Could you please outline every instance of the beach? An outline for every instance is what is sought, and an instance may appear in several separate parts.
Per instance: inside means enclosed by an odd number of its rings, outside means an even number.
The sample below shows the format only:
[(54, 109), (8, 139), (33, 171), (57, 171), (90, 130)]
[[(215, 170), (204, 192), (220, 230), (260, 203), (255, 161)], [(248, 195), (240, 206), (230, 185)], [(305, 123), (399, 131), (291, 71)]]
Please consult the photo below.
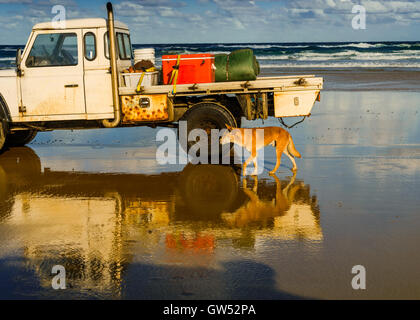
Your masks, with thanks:
[[(274, 147), (265, 148), (264, 173), (256, 178), (242, 178), (239, 166), (158, 165), (155, 158), (157, 129), (143, 128), (79, 131), (58, 131), (42, 133), (26, 148), (16, 148), (5, 152), (0, 159), (1, 206), (0, 223), (0, 298), (184, 299), (418, 299), (420, 295), (419, 211), (420, 163), (420, 96), (417, 70), (356, 70), (346, 71), (329, 69), (294, 69), (289, 72), (325, 76), (325, 88), (309, 119), (289, 130), (303, 159), (297, 159), (298, 171), (294, 178), (289, 160), (284, 158), (276, 178), (267, 174), (275, 165)], [(51, 265), (66, 266), (68, 281), (66, 290), (56, 291), (51, 288)], [(362, 265), (366, 270), (366, 290), (353, 290), (352, 285), (352, 267)], [(244, 122), (243, 127), (279, 125), (275, 118), (266, 121)]]
[[(160, 63), (162, 55), (207, 52), (219, 54), (245, 48), (253, 49), (260, 63), (261, 77), (291, 75), (316, 75), (324, 78), (324, 89), (309, 118), (289, 130), (302, 159), (297, 159), (298, 171), (294, 176), (290, 161), (284, 156), (277, 176), (268, 176), (276, 163), (275, 148), (264, 148), (264, 172), (257, 177), (242, 176), (240, 165), (159, 164), (156, 160), (158, 128), (147, 127), (41, 132), (28, 146), (6, 150), (0, 157), (0, 299), (7, 299), (257, 299), (418, 299), (420, 295), (420, 255), (417, 245), (420, 241), (419, 190), (420, 182), (420, 42), (330, 43), (178, 44), (134, 45), (135, 49), (152, 47), (156, 48), (156, 61)], [(66, 271), (66, 290), (53, 290), (51, 269), (57, 265), (64, 266)], [(17, 46), (1, 45), (0, 50), (0, 68), (12, 68)], [(366, 270), (366, 289), (355, 290), (353, 268), (361, 266)], [(242, 122), (243, 127), (281, 126), (276, 118)], [(290, 126), (301, 118), (286, 118), (285, 122)]]

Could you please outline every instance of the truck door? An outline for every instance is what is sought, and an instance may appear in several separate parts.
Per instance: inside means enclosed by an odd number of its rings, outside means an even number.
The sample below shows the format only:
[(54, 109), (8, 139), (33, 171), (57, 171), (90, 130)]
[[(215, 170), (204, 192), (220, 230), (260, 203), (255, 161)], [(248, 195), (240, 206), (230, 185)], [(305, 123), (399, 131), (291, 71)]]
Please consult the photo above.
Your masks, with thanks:
[(43, 116), (47, 120), (63, 120), (80, 119), (84, 118), (86, 113), (85, 104), (83, 74), (83, 59), (82, 49), (81, 30), (57, 30), (52, 31), (40, 31), (33, 36), (22, 61), (23, 76), (20, 78), (21, 84), (22, 103), (21, 114), (25, 117), (32, 117)]
[(105, 36), (106, 28), (97, 28), (95, 29), (83, 29), (84, 61), (84, 76), (86, 103), (86, 110), (88, 119), (101, 119), (112, 118), (114, 117), (114, 113), (110, 67), (110, 61), (105, 54)]

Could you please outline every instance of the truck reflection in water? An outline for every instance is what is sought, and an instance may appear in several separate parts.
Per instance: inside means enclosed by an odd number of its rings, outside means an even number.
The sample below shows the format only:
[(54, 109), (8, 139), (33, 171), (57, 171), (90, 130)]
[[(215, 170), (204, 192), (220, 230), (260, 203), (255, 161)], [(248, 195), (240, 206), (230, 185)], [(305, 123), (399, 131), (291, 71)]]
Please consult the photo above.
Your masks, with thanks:
[(237, 173), (241, 169), (228, 166), (204, 165), (187, 165), (182, 172), (151, 175), (106, 173), (54, 172), (42, 166), (40, 159), (31, 148), (16, 148), (5, 152), (0, 158), (0, 227), (9, 227), (13, 235), (7, 238), (8, 248), (3, 248), (0, 253), (3, 258), (10, 252), (22, 251), (25, 262), (38, 276), (42, 287), (49, 288), (51, 284), (51, 265), (61, 264), (66, 267), (68, 283), (75, 288), (118, 296), (121, 292), (124, 270), (137, 260), (152, 264), (180, 264), (210, 266), (217, 258), (217, 251), (225, 249), (258, 250), (258, 243), (266, 241), (309, 241), (321, 246), (323, 237), (320, 225), (320, 214), (316, 197), (311, 195), (309, 186), (293, 177), (281, 181), (278, 177), (263, 179), (249, 178), (242, 180)]

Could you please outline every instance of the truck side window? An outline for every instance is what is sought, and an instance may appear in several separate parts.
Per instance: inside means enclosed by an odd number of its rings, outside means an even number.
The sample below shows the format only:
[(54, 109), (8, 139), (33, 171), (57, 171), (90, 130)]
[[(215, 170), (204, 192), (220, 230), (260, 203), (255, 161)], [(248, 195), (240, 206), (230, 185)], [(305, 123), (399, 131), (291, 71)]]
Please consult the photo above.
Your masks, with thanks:
[(124, 49), (123, 38), (121, 33), (117, 33), (117, 40), (119, 52), (120, 59), (124, 60), (126, 57), (125, 51)]
[(126, 57), (131, 59), (132, 57), (133, 59), (133, 55), (132, 48), (130, 38), (128, 34), (123, 34), (124, 45), (125, 49)]
[(39, 67), (74, 66), (78, 64), (78, 52), (77, 35), (74, 33), (54, 33), (50, 34), (41, 34), (37, 36), (26, 61), (26, 67)]
[(96, 59), (96, 37), (94, 33), (90, 32), (89, 32), (85, 34), (84, 38), (84, 42), (85, 58), (90, 61), (92, 61)]
[[(105, 57), (108, 59), (110, 59), (109, 46), (109, 35), (107, 31), (104, 35), (104, 41), (105, 49), (104, 47), (105, 53)], [(117, 50), (118, 52), (118, 48), (117, 46)]]
[(117, 34), (117, 39), (119, 51), (119, 55), (121, 60), (131, 60), (132, 56), (131, 44), (129, 38), (128, 34), (118, 33)]
[(110, 59), (109, 42), (109, 34), (107, 31), (104, 35), (104, 47), (105, 57), (108, 59)]
[[(120, 59), (123, 60), (128, 60), (132, 59), (133, 56), (131, 44), (129, 35), (117, 32), (116, 34), (117, 46), (117, 55), (119, 55)], [(105, 52), (105, 56), (108, 60), (110, 56), (109, 53), (109, 36), (107, 31), (104, 35)]]

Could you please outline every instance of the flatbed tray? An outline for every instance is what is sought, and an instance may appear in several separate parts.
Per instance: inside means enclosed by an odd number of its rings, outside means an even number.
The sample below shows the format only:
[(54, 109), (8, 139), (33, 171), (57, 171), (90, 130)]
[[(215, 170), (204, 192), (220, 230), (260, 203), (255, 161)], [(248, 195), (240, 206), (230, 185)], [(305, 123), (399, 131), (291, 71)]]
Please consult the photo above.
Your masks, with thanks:
[[(232, 94), (262, 93), (267, 92), (299, 91), (319, 89), (323, 89), (323, 78), (317, 77), (313, 75), (296, 75), (294, 76), (259, 77), (254, 81), (242, 81), (220, 82), (211, 83), (189, 84), (181, 84), (176, 86), (176, 96), (203, 95)], [(161, 94), (168, 94), (168, 96), (173, 96), (174, 85), (157, 85), (155, 86), (147, 86), (143, 87), (139, 94), (135, 89), (126, 87), (120, 87), (119, 90), (120, 95), (135, 95), (142, 94), (146, 95)]]

